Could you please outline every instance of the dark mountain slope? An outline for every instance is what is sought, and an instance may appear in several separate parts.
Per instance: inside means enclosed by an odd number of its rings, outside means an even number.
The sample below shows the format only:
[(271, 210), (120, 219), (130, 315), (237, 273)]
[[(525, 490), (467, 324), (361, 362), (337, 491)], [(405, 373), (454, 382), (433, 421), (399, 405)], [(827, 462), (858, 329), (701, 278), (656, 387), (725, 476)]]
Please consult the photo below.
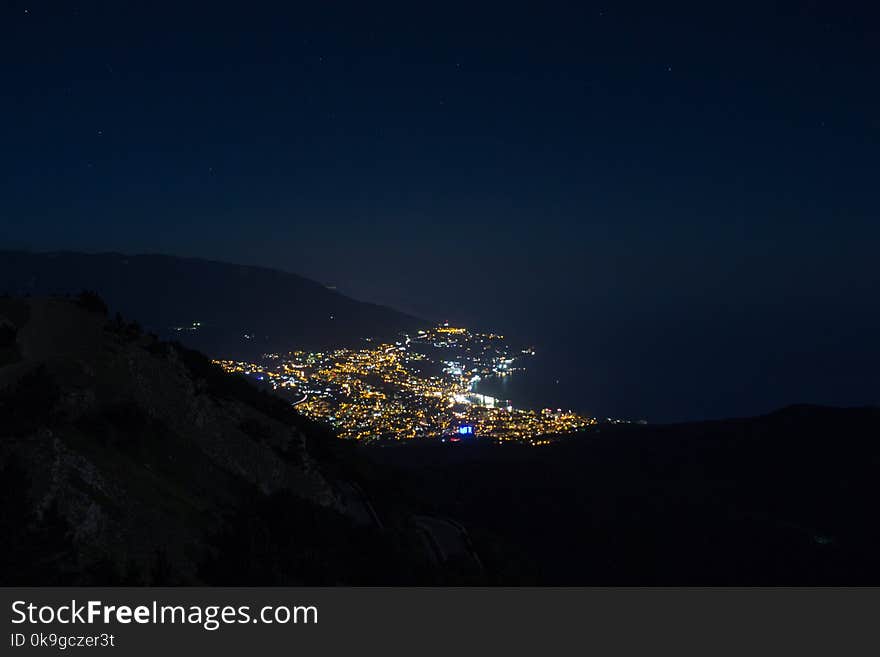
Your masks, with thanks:
[(80, 300), (0, 298), (0, 531), (0, 584), (280, 584), (437, 583), (460, 580), (456, 570), (434, 564), (406, 510), (383, 506), (381, 524), (364, 512), (366, 497), (358, 483), (370, 488), (368, 473), (345, 445), (322, 427), (295, 413), (288, 403), (252, 387), (245, 379), (228, 375), (197, 352), (144, 335), (135, 325), (106, 318), (98, 298), (84, 295)]
[[(423, 321), (387, 308), (353, 300), (318, 283), (290, 273), (264, 268), (158, 255), (140, 255), (61, 253), (33, 253), (0, 251), (0, 293), (37, 296), (78, 293), (84, 289), (97, 291), (113, 311), (136, 319), (163, 337), (171, 337), (214, 356), (247, 356), (268, 351), (285, 351), (299, 347), (320, 347), (359, 343), (363, 337), (392, 338), (399, 332), (423, 326)], [(192, 330), (194, 321), (201, 325)]]

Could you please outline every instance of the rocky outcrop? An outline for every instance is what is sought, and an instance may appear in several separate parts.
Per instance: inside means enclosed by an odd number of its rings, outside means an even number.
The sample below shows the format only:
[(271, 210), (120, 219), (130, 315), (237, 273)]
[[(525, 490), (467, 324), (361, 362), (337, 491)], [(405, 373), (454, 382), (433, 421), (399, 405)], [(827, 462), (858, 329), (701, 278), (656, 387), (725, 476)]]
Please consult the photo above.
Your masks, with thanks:
[(226, 519), (253, 490), (259, 495), (290, 494), (311, 504), (345, 513), (322, 469), (306, 448), (306, 435), (294, 425), (209, 383), (212, 375), (206, 359), (195, 368), (186, 361), (201, 357), (142, 333), (136, 327), (83, 308), (69, 299), (0, 299), (0, 318), (7, 341), (6, 353), (18, 356), (0, 363), (0, 466), (14, 465), (25, 472), (26, 490), (20, 491), (35, 524), (48, 512), (61, 515), (72, 549), (65, 567), (79, 574), (99, 566), (124, 575), (130, 581), (151, 581), (151, 572), (172, 562), (176, 582), (199, 582), (199, 562), (204, 559), (210, 537), (222, 530)]

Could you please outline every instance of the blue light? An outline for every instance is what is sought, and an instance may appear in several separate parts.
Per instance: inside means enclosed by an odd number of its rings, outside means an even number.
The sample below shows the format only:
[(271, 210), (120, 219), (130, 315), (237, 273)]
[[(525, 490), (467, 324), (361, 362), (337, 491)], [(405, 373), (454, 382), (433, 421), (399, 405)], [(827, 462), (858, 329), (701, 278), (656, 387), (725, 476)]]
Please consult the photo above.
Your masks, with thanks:
[(465, 425), (464, 426), (460, 426), (458, 429), (458, 433), (461, 435), (472, 435), (473, 433), (473, 426)]

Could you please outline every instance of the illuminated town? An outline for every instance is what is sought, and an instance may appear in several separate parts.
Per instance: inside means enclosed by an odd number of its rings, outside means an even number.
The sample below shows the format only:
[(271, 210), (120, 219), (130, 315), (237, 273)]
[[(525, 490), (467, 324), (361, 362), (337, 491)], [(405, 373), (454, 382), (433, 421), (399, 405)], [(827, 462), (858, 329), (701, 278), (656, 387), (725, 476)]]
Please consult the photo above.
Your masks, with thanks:
[(595, 419), (560, 409), (516, 409), (511, 402), (474, 392), (474, 385), (483, 377), (504, 377), (520, 369), (518, 362), (534, 353), (530, 348), (512, 352), (502, 336), (443, 325), (414, 335), (404, 335), (399, 342), (373, 345), (368, 338), (366, 348), (317, 352), (293, 351), (286, 354), (265, 354), (260, 363), (215, 360), (228, 372), (245, 374), (267, 383), (294, 403), (299, 411), (307, 416), (330, 423), (342, 438), (368, 442), (413, 439), (434, 439), (457, 442), (478, 437), (499, 442), (513, 441), (537, 445), (549, 443), (553, 438), (579, 431), (595, 423)]

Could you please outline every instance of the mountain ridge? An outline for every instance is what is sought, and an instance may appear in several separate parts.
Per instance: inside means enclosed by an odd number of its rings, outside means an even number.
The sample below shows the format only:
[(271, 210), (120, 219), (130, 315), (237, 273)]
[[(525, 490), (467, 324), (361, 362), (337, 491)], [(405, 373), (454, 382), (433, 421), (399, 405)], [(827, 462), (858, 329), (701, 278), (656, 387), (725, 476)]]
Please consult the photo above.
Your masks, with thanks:
[(156, 254), (90, 253), (59, 251), (38, 253), (4, 250), (0, 252), (0, 293), (35, 296), (78, 293), (83, 290), (93, 290), (106, 300), (112, 312), (135, 318), (163, 338), (172, 338), (214, 356), (251, 357), (261, 353), (360, 344), (363, 338), (393, 339), (401, 332), (424, 326), (426, 321), (381, 305), (355, 300), (318, 282), (294, 273), (257, 265), (242, 265), (214, 260)]

